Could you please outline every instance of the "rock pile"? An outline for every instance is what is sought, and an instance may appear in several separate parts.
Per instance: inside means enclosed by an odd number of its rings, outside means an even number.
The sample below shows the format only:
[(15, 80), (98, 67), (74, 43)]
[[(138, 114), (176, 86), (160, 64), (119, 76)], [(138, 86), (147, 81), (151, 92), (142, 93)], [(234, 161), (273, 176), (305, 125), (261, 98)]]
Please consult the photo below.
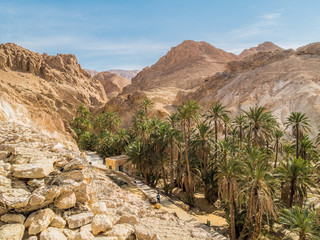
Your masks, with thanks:
[(175, 216), (164, 211), (155, 209), (147, 202), (132, 194), (121, 189), (101, 172), (92, 169), (85, 155), (65, 149), (62, 145), (29, 127), (7, 122), (0, 121), (0, 239), (19, 240), (23, 239), (34, 240), (63, 240), (67, 239), (82, 240), (94, 239), (111, 240), (140, 239), (144, 240), (159, 239), (211, 239), (210, 234), (204, 230), (189, 223), (179, 220)]

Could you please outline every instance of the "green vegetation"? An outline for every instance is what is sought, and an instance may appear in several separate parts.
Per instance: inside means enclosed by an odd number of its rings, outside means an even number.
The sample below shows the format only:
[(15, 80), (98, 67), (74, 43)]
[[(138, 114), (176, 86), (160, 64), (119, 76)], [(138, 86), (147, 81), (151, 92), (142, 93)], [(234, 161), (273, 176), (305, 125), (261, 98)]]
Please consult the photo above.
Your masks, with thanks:
[[(203, 191), (206, 199), (210, 203), (220, 200), (226, 212), (226, 217), (229, 222), (231, 239), (259, 239), (265, 237), (273, 239), (290, 238), (290, 234), (295, 234), (301, 239), (319, 239), (320, 229), (318, 225), (320, 211), (308, 200), (318, 194), (320, 165), (318, 146), (320, 142), (320, 133), (313, 141), (308, 135), (312, 130), (308, 116), (299, 112), (293, 112), (288, 117), (283, 128), (272, 113), (261, 107), (253, 107), (232, 119), (231, 114), (220, 102), (215, 103), (206, 111), (196, 102), (191, 100), (179, 107), (177, 113), (173, 113), (165, 119), (151, 118), (151, 110), (154, 104), (151, 100), (145, 99), (134, 116), (131, 125), (126, 129), (119, 128), (121, 121), (117, 114), (110, 111), (93, 118), (89, 111), (83, 107), (78, 107), (76, 118), (70, 123), (78, 137), (78, 143), (81, 149), (96, 151), (103, 156), (127, 154), (141, 177), (152, 187), (161, 187), (169, 196), (175, 188), (181, 188), (185, 194), (184, 200), (190, 205), (194, 204), (196, 192)], [(281, 228), (289, 231), (277, 231), (277, 226)]]

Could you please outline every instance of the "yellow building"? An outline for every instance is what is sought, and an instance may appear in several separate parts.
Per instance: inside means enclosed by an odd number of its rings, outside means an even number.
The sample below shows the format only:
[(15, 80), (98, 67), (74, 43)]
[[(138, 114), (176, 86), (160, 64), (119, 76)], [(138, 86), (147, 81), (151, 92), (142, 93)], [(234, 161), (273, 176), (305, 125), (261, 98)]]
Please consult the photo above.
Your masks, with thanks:
[(129, 157), (125, 155), (117, 155), (119, 156), (114, 156), (105, 158), (105, 160), (106, 168), (109, 169), (123, 172), (127, 172), (131, 171), (132, 167), (132, 166), (131, 162), (128, 161)]

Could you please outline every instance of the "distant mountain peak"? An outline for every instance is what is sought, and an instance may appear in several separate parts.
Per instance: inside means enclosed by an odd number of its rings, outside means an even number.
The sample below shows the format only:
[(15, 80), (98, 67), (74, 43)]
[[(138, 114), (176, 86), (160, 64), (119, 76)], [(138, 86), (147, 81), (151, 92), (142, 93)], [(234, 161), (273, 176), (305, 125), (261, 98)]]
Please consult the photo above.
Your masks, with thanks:
[(247, 49), (243, 50), (239, 56), (241, 57), (239, 58), (244, 58), (248, 56), (256, 53), (259, 52), (273, 51), (278, 50), (283, 50), (282, 48), (273, 43), (269, 41), (265, 41), (257, 46), (258, 47), (254, 47)]

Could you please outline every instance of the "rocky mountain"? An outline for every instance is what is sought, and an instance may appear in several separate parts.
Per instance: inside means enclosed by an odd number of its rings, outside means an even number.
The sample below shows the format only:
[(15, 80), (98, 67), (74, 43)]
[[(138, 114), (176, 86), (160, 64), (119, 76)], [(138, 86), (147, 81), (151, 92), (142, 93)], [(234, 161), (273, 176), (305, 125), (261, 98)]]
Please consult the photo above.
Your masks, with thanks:
[(312, 125), (315, 129), (319, 125), (320, 111), (320, 101), (319, 97), (320, 91), (320, 43), (314, 43), (300, 48), (295, 51), (291, 50), (260, 52), (249, 56), (240, 61), (234, 61), (228, 63), (225, 71), (217, 74), (207, 79), (205, 83), (195, 91), (189, 92), (179, 92), (174, 104), (178, 105), (191, 98), (196, 100), (205, 107), (210, 105), (216, 101), (221, 101), (230, 110), (235, 114), (247, 109), (251, 106), (262, 106), (272, 111), (279, 119), (283, 123), (292, 111), (300, 111), (307, 114), (312, 120)]
[(88, 69), (83, 69), (88, 73), (92, 76), (92, 77), (100, 72), (97, 72), (99, 71)]
[(105, 171), (100, 170), (89, 163), (90, 159), (85, 154), (68, 150), (55, 140), (47, 137), (33, 128), (0, 120), (0, 181), (0, 239), (7, 240), (35, 239), (48, 240), (115, 239), (160, 239), (164, 240), (177, 239), (203, 240), (216, 239), (227, 239), (208, 228), (199, 224), (199, 222), (185, 221), (181, 220), (175, 215), (161, 209), (155, 209), (149, 202), (142, 199), (138, 196), (122, 189), (107, 177)]
[(130, 70), (114, 69), (110, 69), (112, 70), (108, 70), (108, 72), (116, 74), (128, 80), (130, 80), (136, 76), (140, 71), (141, 70)]
[(33, 52), (11, 43), (0, 45), (0, 119), (18, 122), (27, 125), (33, 126), (47, 134), (58, 139), (66, 145), (76, 149), (73, 132), (70, 128), (69, 123), (73, 118), (76, 109), (79, 105), (83, 105), (93, 110), (102, 106), (107, 100), (104, 88), (98, 80), (94, 79), (79, 65), (75, 56), (71, 54), (60, 54), (53, 56)]
[(124, 89), (125, 94), (138, 90), (146, 91), (154, 89), (165, 88), (169, 88), (190, 89), (204, 82), (207, 77), (217, 72), (224, 70), (226, 63), (232, 60), (236, 60), (238, 57), (231, 53), (226, 52), (211, 45), (205, 42), (198, 42), (187, 40), (177, 46), (172, 48), (167, 54), (159, 59), (158, 62), (151, 66), (145, 68), (132, 79), (132, 84)]
[(121, 92), (124, 87), (130, 84), (130, 81), (116, 74), (106, 71), (105, 72), (101, 72), (94, 75), (93, 77), (94, 79), (99, 81), (102, 84), (107, 95), (107, 96), (111, 98), (116, 96)]
[(243, 50), (240, 54), (239, 57), (242, 59), (248, 56), (259, 52), (274, 51), (279, 50), (283, 50), (282, 48), (278, 46), (271, 42), (266, 41), (266, 42), (260, 44), (256, 47), (254, 47), (247, 49)]

